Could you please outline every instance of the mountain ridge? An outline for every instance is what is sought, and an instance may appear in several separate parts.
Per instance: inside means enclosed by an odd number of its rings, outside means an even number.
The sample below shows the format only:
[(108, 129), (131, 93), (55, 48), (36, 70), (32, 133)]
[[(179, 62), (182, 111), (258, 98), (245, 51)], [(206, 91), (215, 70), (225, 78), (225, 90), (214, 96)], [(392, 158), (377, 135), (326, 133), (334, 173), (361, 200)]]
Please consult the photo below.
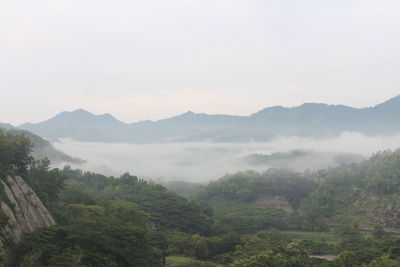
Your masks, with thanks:
[(150, 120), (131, 123), (124, 123), (108, 113), (96, 115), (82, 109), (75, 110), (71, 112), (64, 111), (45, 121), (34, 124), (21, 124), (18, 128), (28, 130), (49, 139), (70, 138), (80, 141), (99, 142), (118, 142), (139, 143), (162, 142), (196, 142), (200, 141), (225, 142), (267, 141), (276, 136), (308, 136), (317, 137), (334, 136), (346, 131), (355, 131), (370, 135), (392, 135), (400, 132), (400, 95), (374, 106), (365, 108), (358, 108), (342, 105), (331, 105), (320, 103), (305, 103), (301, 105), (292, 107), (274, 106), (265, 108), (248, 116), (196, 113), (189, 111), (179, 115), (155, 121)]

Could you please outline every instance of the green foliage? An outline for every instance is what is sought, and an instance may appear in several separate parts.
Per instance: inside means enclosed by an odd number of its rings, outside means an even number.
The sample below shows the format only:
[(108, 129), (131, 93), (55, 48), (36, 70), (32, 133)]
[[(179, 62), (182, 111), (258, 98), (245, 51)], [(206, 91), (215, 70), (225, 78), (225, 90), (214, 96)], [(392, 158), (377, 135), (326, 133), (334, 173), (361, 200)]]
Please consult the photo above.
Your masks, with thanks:
[(302, 240), (298, 242), (300, 248), (304, 250), (310, 254), (311, 255), (335, 255), (337, 251), (334, 244), (326, 242), (309, 240)]
[(77, 189), (72, 188), (68, 188), (64, 190), (63, 190), (60, 195), (60, 201), (64, 204), (78, 204), (89, 205), (93, 205), (97, 204), (95, 197), (88, 193)]
[(197, 199), (205, 201), (208, 201), (214, 198), (221, 198), (239, 200), (246, 202), (253, 201), (262, 195), (277, 196), (284, 196), (291, 204), (295, 208), (297, 208), (301, 200), (308, 196), (314, 189), (316, 185), (314, 181), (305, 177), (298, 173), (286, 170), (270, 169), (262, 173), (252, 171), (240, 172), (233, 175), (227, 175), (214, 182), (212, 182), (203, 190), (198, 193)]
[(180, 256), (168, 256), (166, 260), (167, 264), (165, 265), (168, 267), (187, 267), (191, 266), (196, 267), (213, 267), (216, 265), (210, 262), (197, 260), (190, 257)]
[(58, 169), (50, 169), (50, 162), (48, 158), (44, 158), (44, 159), (32, 161), (28, 172), (25, 179), (31, 186), (35, 192), (44, 203), (45, 205), (49, 206), (49, 204), (56, 201), (60, 193), (64, 187), (64, 183), (65, 177)]
[(374, 248), (363, 248), (363, 249), (355, 251), (346, 251), (340, 254), (339, 257), (335, 259), (335, 262), (339, 264), (341, 266), (360, 266), (364, 263), (368, 263), (375, 259), (376, 258), (381, 256), (381, 252), (378, 250)]
[(167, 190), (163, 186), (150, 182), (139, 179), (126, 173), (119, 178), (109, 177), (97, 174), (86, 172), (73, 171), (67, 167), (62, 171), (69, 179), (66, 180), (67, 187), (71, 189), (82, 190), (96, 197), (97, 201), (110, 200), (122, 200), (135, 203), (144, 211), (151, 215), (151, 219), (158, 229), (174, 229), (185, 232), (192, 233), (200, 233), (208, 236), (212, 231), (211, 227), (212, 221), (209, 215), (208, 207), (202, 205), (194, 201), (189, 201)]
[(233, 261), (241, 259), (245, 259), (263, 252), (268, 249), (281, 246), (285, 246), (290, 242), (282, 236), (279, 232), (275, 231), (264, 231), (254, 235), (242, 235), (240, 238), (240, 242), (236, 243), (235, 247), (231, 250), (216, 256), (214, 256), (214, 260), (219, 263), (224, 264), (232, 263)]
[(21, 175), (25, 174), (28, 166), (32, 161), (33, 159), (30, 154), (32, 148), (32, 144), (30, 140), (23, 133), (15, 134), (9, 132), (5, 132), (0, 128), (0, 176), (11, 175), (17, 174)]
[(249, 209), (218, 216), (216, 218), (216, 225), (225, 225), (225, 231), (232, 231), (241, 234), (248, 233), (252, 233), (273, 228), (281, 229), (285, 229), (287, 226), (288, 216), (284, 211), (276, 209), (268, 209), (256, 208), (254, 209)]
[(329, 165), (339, 166), (343, 164), (362, 161), (363, 157), (360, 154), (327, 152), (311, 150), (295, 149), (297, 150), (286, 151), (288, 152), (279, 152), (268, 154), (251, 154), (244, 158), (246, 162), (252, 165), (260, 165), (271, 166), (279, 168), (293, 168), (300, 167), (307, 168), (317, 169)]
[(392, 259), (388, 256), (390, 255), (383, 255), (385, 256), (381, 256), (381, 257), (374, 260), (368, 264), (363, 264), (362, 267), (396, 267), (400, 266), (400, 260)]
[(52, 144), (48, 141), (37, 135), (31, 132), (14, 128), (9, 130), (9, 132), (15, 135), (20, 134), (31, 140), (32, 146), (32, 155), (35, 159), (40, 160), (45, 158), (49, 158), (53, 163), (63, 163), (65, 162), (79, 164), (85, 163), (85, 161), (81, 159), (72, 157), (59, 150), (55, 149)]
[(298, 247), (295, 243), (290, 243), (285, 246), (279, 246), (272, 248), (266, 250), (258, 254), (245, 259), (237, 260), (228, 266), (235, 267), (251, 267), (262, 266), (279, 267), (283, 266), (294, 267), (302, 267), (300, 266), (308, 267), (315, 266), (319, 263), (321, 263), (321, 260), (314, 259), (310, 258), (306, 252)]
[(341, 227), (338, 234), (341, 238), (339, 243), (338, 246), (340, 251), (351, 250), (355, 250), (361, 248), (366, 245), (365, 244), (365, 240), (358, 229), (358, 225), (356, 224), (346, 224)]
[(400, 149), (393, 152), (391, 151), (386, 151), (376, 154), (370, 158), (366, 167), (366, 186), (370, 191), (382, 194), (388, 194), (400, 192)]
[(193, 235), (191, 241), (191, 248), (192, 246), (193, 256), (194, 256), (199, 259), (204, 259), (208, 258), (208, 256), (209, 252), (207, 243), (206, 238), (204, 238), (199, 235)]
[(335, 215), (340, 205), (336, 200), (334, 194), (337, 193), (328, 186), (320, 185), (316, 191), (310, 194), (310, 196), (302, 202), (298, 215), (299, 215), (297, 219), (299, 224), (302, 228), (309, 229), (316, 231), (320, 231), (326, 229), (327, 225), (327, 219)]
[[(398, 237), (385, 236), (378, 239), (364, 238), (356, 237), (344, 239), (338, 244), (338, 248), (344, 250), (334, 261), (335, 264), (339, 266), (370, 266), (369, 264), (374, 264), (372, 266), (387, 266), (385, 265), (378, 265), (381, 264), (391, 263), (393, 261), (390, 259), (398, 259), (400, 255), (400, 238)], [(342, 243), (344, 240), (347, 244), (347, 247), (343, 247)], [(349, 240), (355, 241), (353, 242), (348, 242)], [(349, 233), (345, 234), (348, 235)]]
[[(386, 204), (384, 203), (375, 211), (373, 206), (367, 203), (368, 199), (379, 199), (384, 196), (387, 200), (390, 194), (396, 194), (400, 192), (400, 149), (393, 152), (387, 151), (376, 154), (368, 160), (361, 163), (345, 165), (335, 168), (317, 172), (316, 174), (320, 182), (316, 189), (305, 199), (301, 203), (297, 219), (299, 225), (306, 229), (315, 230), (322, 230), (327, 228), (332, 218), (336, 218), (336, 223), (341, 223), (352, 216), (356, 217), (358, 216), (373, 223), (377, 221), (384, 220), (380, 223), (385, 223), (385, 218), (376, 218), (372, 220), (368, 217)], [(367, 206), (362, 210), (360, 205), (365, 202)]]
[(232, 233), (232, 234), (221, 235), (217, 236), (209, 237), (203, 237), (199, 235), (186, 236), (175, 241), (168, 249), (168, 254), (183, 255), (187, 255), (192, 256), (198, 259), (210, 260), (219, 255), (232, 252), (235, 250), (236, 246), (242, 244), (242, 239), (241, 241), (240, 236)]
[[(5, 172), (25, 172), (24, 178), (49, 208), (60, 225), (26, 234), (11, 254), (10, 266), (160, 266), (167, 256), (180, 255), (188, 262), (207, 265), (211, 262), (226, 266), (396, 266), (400, 257), (400, 238), (392, 237), (385, 233), (383, 226), (377, 225), (372, 233), (367, 236), (360, 233), (357, 222), (366, 215), (357, 211), (357, 204), (372, 197), (383, 197), (391, 204), (387, 196), (398, 197), (400, 150), (393, 152), (385, 152), (374, 155), (371, 159), (363, 162), (315, 172), (298, 173), (286, 170), (271, 169), (262, 173), (248, 171), (226, 176), (208, 185), (191, 201), (179, 196), (160, 185), (140, 179), (127, 173), (118, 178), (72, 169), (68, 166), (61, 171), (49, 168), (50, 163), (46, 158), (39, 161), (28, 160), (30, 168), (9, 164)], [(326, 241), (323, 237), (317, 241), (306, 235), (294, 238), (279, 230), (301, 230), (319, 231), (333, 227), (337, 228), (336, 239)], [(287, 203), (281, 209), (273, 209), (260, 200), (270, 201), (268, 197)], [(339, 254), (333, 262), (312, 258), (308, 255)], [(185, 184), (180, 184), (180, 191), (189, 192), (194, 188)], [(2, 139), (17, 137), (4, 134)], [(292, 208), (285, 211), (288, 202)], [(1, 149), (7, 150), (5, 144)]]
[(387, 235), (384, 230), (384, 227), (382, 225), (378, 224), (377, 223), (374, 227), (373, 236), (374, 238), (379, 239), (385, 237)]
[[(160, 259), (157, 253), (149, 244), (147, 227), (149, 223), (148, 216), (139, 210), (132, 203), (116, 202), (110, 202), (103, 206), (89, 206), (74, 204), (68, 206), (71, 222), (65, 226), (55, 226), (39, 230), (25, 235), (14, 251), (10, 264), (17, 267), (25, 261), (33, 261), (34, 265), (47, 266), (161, 266)], [(72, 263), (76, 265), (67, 265)]]

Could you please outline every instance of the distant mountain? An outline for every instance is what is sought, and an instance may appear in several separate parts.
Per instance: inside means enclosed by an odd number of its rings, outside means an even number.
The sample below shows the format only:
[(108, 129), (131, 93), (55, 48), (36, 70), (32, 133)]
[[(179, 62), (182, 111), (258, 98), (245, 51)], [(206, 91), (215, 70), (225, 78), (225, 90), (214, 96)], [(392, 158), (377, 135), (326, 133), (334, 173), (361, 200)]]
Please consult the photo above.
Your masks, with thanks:
[(211, 115), (188, 112), (178, 116), (158, 121), (145, 121), (129, 124), (123, 123), (109, 114), (97, 115), (92, 114), (82, 109), (70, 112), (63, 112), (48, 120), (37, 124), (24, 124), (19, 126), (20, 129), (26, 129), (49, 139), (72, 138), (79, 141), (102, 142), (120, 142), (139, 143), (162, 142), (200, 142), (204, 141), (221, 142), (234, 142), (267, 141), (276, 136), (292, 136), (319, 137), (336, 136), (345, 131), (355, 131), (370, 135), (392, 135), (400, 132), (400, 95), (374, 107), (360, 109), (341, 105), (330, 105), (315, 103), (308, 103), (295, 107), (286, 107), (278, 106), (266, 108), (249, 116)]
[(77, 140), (94, 142), (99, 141), (105, 141), (107, 142), (118, 141), (118, 135), (119, 131), (118, 129), (125, 126), (125, 124), (119, 121), (109, 114), (98, 115), (94, 115), (84, 110), (80, 109), (72, 112), (63, 112), (46, 121), (35, 124), (27, 123), (19, 126), (18, 128), (30, 131), (51, 140), (59, 138), (70, 137)]

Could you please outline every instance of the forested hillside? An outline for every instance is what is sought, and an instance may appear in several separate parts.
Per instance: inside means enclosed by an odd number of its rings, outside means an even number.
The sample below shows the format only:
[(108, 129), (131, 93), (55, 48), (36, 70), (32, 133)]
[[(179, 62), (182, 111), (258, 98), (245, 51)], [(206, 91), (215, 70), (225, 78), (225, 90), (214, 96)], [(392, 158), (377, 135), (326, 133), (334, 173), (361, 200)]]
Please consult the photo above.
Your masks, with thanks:
[[(229, 175), (209, 184), (206, 188), (198, 192), (195, 198), (211, 204), (216, 207), (223, 201), (222, 211), (227, 211), (227, 203), (232, 202), (232, 207), (238, 207), (238, 203), (255, 206), (263, 202), (264, 197), (280, 197), (282, 208), (287, 207), (298, 211), (298, 215), (304, 216), (307, 220), (303, 222), (302, 227), (307, 227), (308, 223), (311, 228), (327, 226), (334, 223), (342, 222), (351, 218), (360, 222), (370, 225), (380, 224), (387, 227), (400, 227), (400, 218), (397, 218), (400, 213), (400, 206), (397, 200), (400, 195), (400, 150), (386, 151), (375, 154), (370, 159), (360, 162), (314, 172), (307, 171), (298, 173), (287, 170), (271, 169), (262, 173), (250, 171)], [(273, 202), (267, 202), (263, 205), (272, 205)]]
[(205, 186), (171, 183), (169, 188), (178, 187), (175, 191), (185, 194), (187, 198), (182, 197), (153, 182), (144, 180), (127, 173), (119, 177), (111, 177), (74, 169), (68, 166), (62, 169), (51, 169), (49, 159), (36, 160), (30, 155), (31, 141), (22, 134), (0, 133), (0, 164), (1, 176), (18, 174), (33, 190), (50, 212), (56, 224), (23, 235), (3, 249), (2, 265), (8, 266), (220, 266), (398, 266), (400, 262), (400, 238), (396, 229), (400, 226), (399, 212), (400, 181), (400, 150), (381, 152), (362, 162), (314, 172), (298, 172), (282, 169), (270, 169), (264, 172), (247, 171), (225, 176)]
[[(400, 239), (390, 233), (388, 226), (393, 227), (389, 213), (373, 214), (383, 209), (378, 203), (384, 202), (392, 208), (396, 206), (399, 162), (399, 151), (377, 153), (370, 159), (363, 162), (315, 172), (295, 172), (287, 170), (271, 169), (262, 173), (248, 171), (226, 176), (204, 187), (199, 187), (199, 191), (191, 196), (196, 202), (186, 200), (158, 185), (127, 174), (117, 178), (65, 168), (62, 172), (65, 177), (64, 188), (59, 195), (56, 207), (53, 211), (58, 221), (68, 227), (71, 214), (75, 214), (69, 208), (83, 205), (110, 208), (109, 201), (131, 205), (147, 216), (148, 245), (154, 249), (154, 257), (158, 257), (160, 265), (165, 260), (167, 265), (188, 266), (195, 263), (201, 266), (254, 266), (254, 264), (276, 266), (371, 266), (382, 262), (396, 266), (398, 254), (396, 249), (400, 243)], [(332, 262), (309, 255), (336, 255)], [(37, 238), (33, 242), (40, 242)]]
[(316, 170), (331, 167), (336, 167), (344, 164), (360, 162), (365, 158), (361, 154), (351, 153), (345, 153), (321, 151), (300, 149), (283, 152), (278, 152), (267, 154), (254, 153), (249, 155), (244, 158), (245, 162), (253, 166), (260, 166), (280, 168), (287, 168), (297, 170), (304, 170), (309, 169)]
[[(1, 254), (0, 262), (1, 266), (160, 266), (160, 257), (156, 249), (151, 246), (148, 238), (149, 232), (152, 227), (147, 214), (141, 211), (133, 204), (121, 201), (108, 201), (98, 205), (94, 202), (84, 205), (62, 202), (60, 194), (64, 192), (64, 182), (66, 178), (59, 169), (50, 169), (48, 159), (36, 160), (30, 155), (32, 144), (31, 140), (22, 133), (5, 132), (0, 130), (0, 152), (1, 210), (0, 214), (1, 222), (0, 226)], [(57, 224), (53, 225), (54, 221), (43, 204), (47, 207), (56, 219)]]

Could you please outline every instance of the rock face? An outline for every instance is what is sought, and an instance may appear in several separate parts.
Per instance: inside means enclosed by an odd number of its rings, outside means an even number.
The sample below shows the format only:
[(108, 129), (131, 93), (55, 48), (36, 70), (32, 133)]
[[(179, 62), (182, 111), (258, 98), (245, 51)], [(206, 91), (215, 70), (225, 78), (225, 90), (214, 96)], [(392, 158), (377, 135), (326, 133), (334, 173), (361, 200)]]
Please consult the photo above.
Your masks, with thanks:
[(18, 241), (21, 237), (22, 233), (27, 232), (31, 232), (38, 228), (48, 227), (56, 223), (47, 209), (29, 185), (19, 176), (14, 177), (8, 176), (9, 177), (0, 180), (1, 185), (2, 197), (0, 204), (1, 211), (6, 219), (6, 222), (0, 226), (0, 239), (2, 244), (5, 241)]

